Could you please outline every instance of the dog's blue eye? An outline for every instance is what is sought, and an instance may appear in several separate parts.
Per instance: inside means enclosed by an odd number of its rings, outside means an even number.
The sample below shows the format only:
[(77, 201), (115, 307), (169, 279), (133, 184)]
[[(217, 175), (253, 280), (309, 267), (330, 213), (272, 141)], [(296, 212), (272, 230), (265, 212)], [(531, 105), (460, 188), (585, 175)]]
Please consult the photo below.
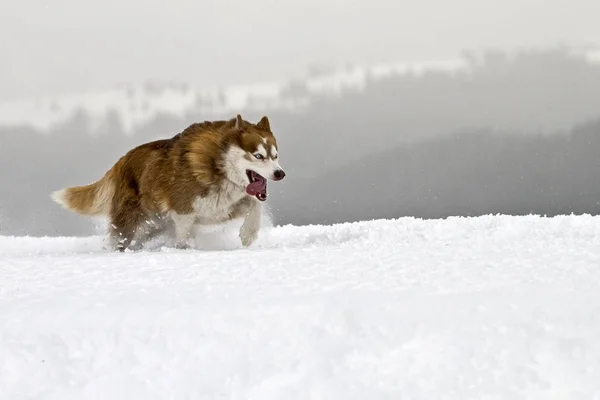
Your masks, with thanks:
[(259, 159), (263, 159), (263, 156), (260, 154), (255, 154), (255, 156), (254, 154), (255, 158)]

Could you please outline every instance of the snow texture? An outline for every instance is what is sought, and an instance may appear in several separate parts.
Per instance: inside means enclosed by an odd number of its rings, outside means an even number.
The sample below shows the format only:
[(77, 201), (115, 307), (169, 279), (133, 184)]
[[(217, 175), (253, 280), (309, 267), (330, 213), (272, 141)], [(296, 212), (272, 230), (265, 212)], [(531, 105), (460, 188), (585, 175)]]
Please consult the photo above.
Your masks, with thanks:
[(118, 254), (103, 250), (102, 237), (72, 238), (0, 237), (0, 399), (146, 399), (600, 399), (600, 216), (539, 217), (488, 216), (439, 220), (397, 219), (328, 226), (266, 227), (253, 247), (242, 249), (233, 226), (202, 234), (200, 250), (158, 249)]

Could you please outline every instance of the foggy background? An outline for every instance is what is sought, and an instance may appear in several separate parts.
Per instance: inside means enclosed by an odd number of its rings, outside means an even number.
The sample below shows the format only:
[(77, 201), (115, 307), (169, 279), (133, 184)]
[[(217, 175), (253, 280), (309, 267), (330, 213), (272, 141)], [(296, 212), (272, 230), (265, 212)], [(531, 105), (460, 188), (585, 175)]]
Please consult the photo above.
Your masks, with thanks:
[(269, 184), (269, 205), (277, 224), (315, 224), (408, 216), (431, 218), (453, 215), (598, 213), (600, 209), (600, 49), (600, 3), (594, 0), (513, 0), (399, 1), (367, 0), (239, 1), (77, 1), (73, 0), (0, 2), (0, 235), (82, 235), (95, 233), (91, 221), (61, 209), (48, 198), (51, 190), (93, 182), (130, 148), (148, 141), (171, 136), (197, 121), (232, 118), (236, 113), (255, 121), (267, 114), (279, 142), (281, 163), (287, 174), (285, 181)]

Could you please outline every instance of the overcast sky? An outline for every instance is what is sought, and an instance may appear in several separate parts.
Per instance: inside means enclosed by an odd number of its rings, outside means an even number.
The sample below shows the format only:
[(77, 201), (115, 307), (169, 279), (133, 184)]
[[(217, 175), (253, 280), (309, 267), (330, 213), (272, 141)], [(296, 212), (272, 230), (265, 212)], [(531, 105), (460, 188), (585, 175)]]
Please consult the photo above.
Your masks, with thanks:
[(600, 0), (247, 0), (0, 0), (0, 100), (101, 88), (121, 82), (138, 83), (150, 78), (182, 81), (197, 85), (215, 85), (284, 79), (304, 72), (309, 64), (371, 63), (398, 60), (426, 60), (456, 57), (462, 49), (479, 49), (487, 47), (543, 46), (556, 44), (589, 45), (600, 44)]

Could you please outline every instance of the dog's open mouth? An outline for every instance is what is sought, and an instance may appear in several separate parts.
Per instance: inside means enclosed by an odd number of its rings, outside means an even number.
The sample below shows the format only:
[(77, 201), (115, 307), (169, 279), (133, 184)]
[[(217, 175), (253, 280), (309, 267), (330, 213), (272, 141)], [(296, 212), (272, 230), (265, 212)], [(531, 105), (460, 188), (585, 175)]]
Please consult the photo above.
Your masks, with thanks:
[(255, 196), (259, 200), (264, 202), (267, 198), (267, 181), (264, 177), (257, 173), (251, 170), (247, 170), (246, 172), (250, 183), (246, 186), (246, 193), (250, 195)]

